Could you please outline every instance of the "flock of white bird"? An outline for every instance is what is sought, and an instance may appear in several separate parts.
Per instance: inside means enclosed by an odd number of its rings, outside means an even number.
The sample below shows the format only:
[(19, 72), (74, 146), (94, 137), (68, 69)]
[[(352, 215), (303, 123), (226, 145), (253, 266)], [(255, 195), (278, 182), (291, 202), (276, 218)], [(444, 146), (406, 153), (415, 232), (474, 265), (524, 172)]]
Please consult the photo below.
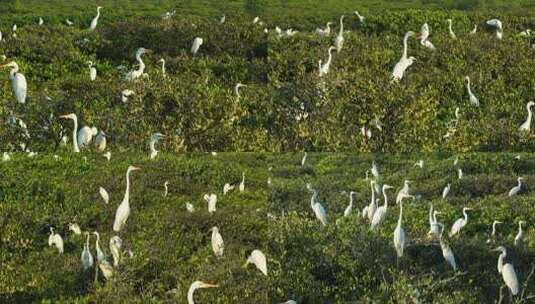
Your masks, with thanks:
[[(371, 231), (377, 230), (388, 216), (388, 197), (387, 190), (395, 188), (386, 184), (380, 185), (381, 176), (377, 165), (374, 161), (370, 170), (366, 171), (366, 180), (370, 180), (371, 196), (370, 203), (363, 207), (362, 211), (358, 211), (363, 219), (369, 221)], [(398, 259), (402, 257), (407, 243), (407, 235), (402, 225), (403, 213), (403, 199), (416, 197), (410, 194), (410, 187), (411, 181), (405, 180), (396, 197), (396, 203), (399, 207), (399, 216), (396, 228), (393, 233), (393, 243)], [(443, 237), (445, 225), (437, 220), (437, 215), (442, 213), (434, 209), (432, 203), (429, 212), (429, 227), (428, 237), (438, 238), (444, 259), (457, 272), (457, 265), (454, 253), (451, 247)], [(512, 263), (503, 264), (507, 252), (505, 247), (500, 246), (493, 250), (501, 252), (498, 262), (498, 271), (503, 277), (505, 283), (513, 296), (517, 295), (520, 289), (518, 279)], [(328, 225), (326, 208), (318, 201), (318, 191), (313, 188), (309, 182), (305, 187), (313, 193), (310, 202), (312, 211), (323, 227)], [(449, 238), (460, 237), (462, 231), (468, 223), (468, 211), (472, 209), (465, 206), (462, 210), (463, 216), (455, 221), (452, 225), (449, 234)], [(347, 217), (354, 212), (354, 197), (359, 193), (349, 191), (349, 203), (342, 216)], [(523, 178), (519, 176), (517, 180), (518, 184), (510, 189), (506, 196), (513, 197), (521, 192)], [(492, 244), (497, 243), (496, 232), (496, 225), (503, 222), (494, 221), (487, 243)], [(523, 237), (522, 225), (526, 222), (518, 221), (518, 232), (514, 239), (514, 245), (519, 246)], [(441, 197), (446, 200), (451, 188), (451, 184), (447, 184), (443, 189)], [(415, 167), (424, 168), (424, 161), (420, 160), (414, 164)], [(384, 204), (379, 206), (380, 199), (374, 196), (382, 193)], [(307, 157), (306, 152), (301, 161), (301, 166), (305, 165)], [(459, 172), (458, 178), (462, 180), (462, 170), (458, 168)], [(454, 166), (458, 166), (458, 158), (454, 162)], [(373, 178), (369, 177), (369, 172), (372, 173)]]

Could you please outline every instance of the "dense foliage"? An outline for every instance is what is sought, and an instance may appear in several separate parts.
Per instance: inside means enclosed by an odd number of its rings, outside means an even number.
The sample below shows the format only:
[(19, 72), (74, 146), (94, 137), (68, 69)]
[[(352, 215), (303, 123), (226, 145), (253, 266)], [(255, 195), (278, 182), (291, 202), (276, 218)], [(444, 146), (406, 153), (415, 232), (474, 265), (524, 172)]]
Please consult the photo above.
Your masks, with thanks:
[[(109, 163), (104, 157), (87, 155), (84, 161), (81, 156), (62, 155), (56, 160), (52, 155), (29, 158), (23, 155), (16, 156), (9, 162), (1, 163), (0, 178), (0, 265), (0, 303), (156, 303), (171, 302), (184, 303), (189, 285), (196, 280), (219, 284), (218, 288), (197, 291), (195, 298), (201, 303), (237, 303), (243, 301), (265, 304), (268, 291), (265, 276), (252, 266), (244, 267), (247, 256), (254, 249), (267, 250), (266, 191), (266, 179), (265, 156), (257, 154), (245, 155), (230, 154), (173, 156), (163, 154), (155, 162), (132, 155), (116, 154)], [(112, 230), (115, 211), (122, 199), (125, 188), (125, 172), (130, 163), (143, 168), (131, 175), (132, 186), (130, 199), (131, 213), (124, 230), (118, 234), (123, 240), (123, 251), (133, 251), (132, 259), (126, 255), (111, 281), (93, 281), (93, 271), (84, 272), (80, 262), (85, 236), (72, 234), (67, 223), (76, 222), (83, 231), (98, 231), (101, 235), (101, 247), (109, 256), (108, 240), (115, 234)], [(218, 226), (225, 242), (224, 256), (219, 259), (215, 257), (210, 244), (212, 226)], [(64, 238), (65, 252), (60, 255), (55, 247), (48, 247), (49, 226)], [(243, 171), (246, 175), (244, 192), (232, 191), (223, 196), (222, 190), (225, 183), (238, 184), (241, 180)], [(213, 192), (218, 196), (216, 212), (210, 214), (202, 195)], [(106, 205), (97, 192), (101, 185), (110, 193), (110, 203)], [(169, 181), (168, 197), (163, 197), (165, 181)], [(186, 212), (187, 201), (195, 207), (194, 213)], [(94, 236), (89, 247), (95, 256)]]
[[(520, 31), (535, 25), (533, 19), (506, 14), (445, 11), (406, 10), (367, 15), (362, 25), (351, 12), (330, 10), (311, 16), (293, 16), (285, 19), (266, 8), (261, 18), (265, 24), (252, 25), (252, 16), (229, 11), (224, 25), (216, 17), (180, 16), (179, 11), (170, 21), (154, 16), (122, 17), (112, 10), (103, 10), (103, 18), (95, 33), (88, 33), (85, 28), (94, 13), (90, 11), (72, 27), (65, 25), (63, 18), (69, 15), (58, 14), (38, 27), (36, 17), (6, 19), (0, 24), (4, 39), (0, 44), (0, 53), (17, 62), (28, 80), (28, 102), (24, 105), (16, 104), (6, 69), (2, 69), (0, 87), (0, 147), (3, 151), (19, 149), (21, 141), (32, 151), (48, 151), (56, 149), (62, 134), (70, 133), (71, 123), (57, 119), (59, 115), (74, 111), (83, 125), (93, 125), (107, 133), (112, 147), (139, 150), (145, 146), (151, 133), (158, 131), (169, 136), (163, 145), (166, 151), (283, 151), (299, 149), (316, 150), (405, 151), (493, 151), (534, 149), (534, 134), (519, 135), (517, 128), (526, 118), (525, 104), (534, 96), (535, 57), (526, 37), (517, 36)], [(420, 46), (415, 39), (409, 39), (409, 54), (418, 58), (400, 84), (391, 84), (389, 78), (393, 67), (401, 55), (402, 37), (406, 30), (417, 31), (425, 21), (431, 26), (431, 40), (439, 50), (432, 52)], [(327, 50), (334, 36), (323, 38), (313, 34), (314, 29), (329, 20), (335, 23), (342, 12), (347, 15), (345, 23), (345, 45), (340, 54), (335, 53), (330, 72), (323, 80), (318, 79), (317, 63), (319, 59), (326, 60)], [(124, 81), (124, 74), (136, 66), (134, 50), (141, 46), (154, 50), (144, 58), (149, 76), (134, 83)], [(500, 42), (483, 29), (483, 22), (492, 17), (501, 17), (505, 26), (505, 38)], [(480, 108), (470, 106), (463, 80), (464, 76), (471, 76), (472, 88), (481, 101)], [(458, 106), (461, 117), (455, 134), (447, 140), (443, 138)], [(290, 38), (279, 37), (272, 31), (276, 24), (285, 29), (291, 26), (301, 32)], [(198, 54), (194, 59), (189, 51), (193, 38), (198, 36), (205, 39)], [(459, 40), (449, 39), (445, 19), (452, 17)], [(89, 82), (87, 60), (95, 62), (98, 73), (96, 81)], [(27, 139), (18, 124), (8, 124), (14, 117), (23, 119), (32, 138)], [(121, 102), (120, 94), (123, 89), (132, 89), (136, 94), (126, 103)], [(240, 100), (234, 95), (234, 86), (239, 82), (247, 84), (242, 90)], [(359, 133), (362, 126), (372, 129), (372, 139), (366, 139)], [(167, 78), (160, 73), (160, 58), (167, 60)], [(18, 22), (17, 38), (11, 37), (12, 22)], [(466, 34), (477, 23), (481, 30), (474, 36)], [(373, 126), (376, 118), (384, 125), (381, 132)], [(272, 32), (265, 35), (264, 27)]]
[[(277, 302), (291, 297), (301, 303), (496, 303), (503, 296), (503, 303), (510, 303), (501, 275), (495, 270), (499, 254), (490, 250), (501, 244), (507, 248), (507, 262), (513, 263), (523, 290), (523, 297), (516, 297), (516, 303), (532, 303), (535, 298), (535, 236), (532, 224), (535, 219), (532, 186), (535, 182), (533, 155), (521, 155), (520, 161), (508, 154), (461, 154), (457, 167), (453, 165), (455, 157), (447, 155), (357, 155), (334, 154), (310, 154), (304, 167), (300, 165), (301, 155), (295, 154), (279, 155), (272, 165), (272, 184), (269, 191), (270, 209), (274, 216), (269, 220), (270, 252), (273, 257), (273, 297)], [(358, 212), (370, 202), (371, 190), (364, 171), (370, 170), (372, 159), (378, 163), (381, 182), (395, 186), (394, 190), (389, 192), (389, 206), (386, 220), (378, 230), (370, 231), (369, 224)], [(413, 181), (410, 192), (420, 198), (404, 201), (402, 226), (406, 233), (408, 243), (403, 257), (397, 261), (393, 243), (393, 233), (399, 217), (399, 206), (395, 202), (396, 194), (405, 179)], [(446, 225), (445, 237), (453, 250), (458, 266), (457, 273), (445, 262), (438, 241), (427, 236), (429, 229), (428, 212), (431, 203), (439, 211), (438, 220)], [(327, 212), (328, 224), (324, 228), (315, 217), (310, 205), (311, 194), (304, 186), (308, 181), (319, 191), (319, 200)], [(446, 234), (465, 206), (474, 208), (468, 215), (468, 223), (458, 238), (448, 238)], [(516, 185), (517, 175), (526, 177), (523, 191), (517, 197), (507, 197), (510, 188)], [(513, 241), (517, 233), (519, 220), (525, 220), (524, 243), (515, 247)], [(348, 204), (350, 191), (357, 191), (352, 214), (344, 218), (344, 211)], [(494, 219), (504, 223), (497, 225), (496, 239), (487, 244)], [(451, 189), (447, 199), (441, 199), (442, 189), (451, 182)], [(413, 165), (420, 159), (424, 160), (423, 169)], [(464, 177), (458, 180), (457, 168), (464, 170)]]

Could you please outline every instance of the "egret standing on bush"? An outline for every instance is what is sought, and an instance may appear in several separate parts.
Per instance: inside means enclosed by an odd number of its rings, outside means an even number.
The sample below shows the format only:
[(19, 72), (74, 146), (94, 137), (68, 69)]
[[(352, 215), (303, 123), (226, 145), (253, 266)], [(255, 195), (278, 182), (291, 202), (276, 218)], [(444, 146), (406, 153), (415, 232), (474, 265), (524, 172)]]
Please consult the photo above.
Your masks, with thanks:
[(72, 113), (70, 114), (58, 116), (61, 118), (74, 120), (73, 121), (74, 124), (73, 129), (72, 137), (74, 152), (79, 154), (80, 150), (78, 145), (77, 134), (78, 123), (76, 114)]
[(457, 39), (456, 35), (453, 30), (452, 25), (452, 19), (447, 19), (448, 25), (449, 34), (452, 39)]
[(138, 69), (137, 70), (133, 70), (127, 73), (126, 78), (129, 81), (133, 81), (137, 79), (143, 75), (146, 66), (145, 65), (141, 57), (144, 54), (151, 52), (151, 50), (141, 47), (136, 50), (136, 60), (138, 61), (139, 65)]
[(340, 27), (339, 32), (336, 38), (335, 39), (335, 44), (336, 50), (338, 53), (342, 50), (344, 42), (343, 31), (343, 20), (345, 16), (343, 14), (340, 18)]
[(18, 72), (19, 68), (18, 64), (14, 61), (13, 61), (1, 66), (0, 67), (10, 67), (12, 68), (10, 72), (10, 78), (12, 82), (12, 87), (18, 102), (24, 104), (26, 100), (27, 94), (27, 83), (26, 79), (24, 75)]
[(519, 284), (516, 273), (512, 264), (510, 263), (504, 263), (503, 259), (504, 260), (507, 254), (505, 247), (501, 246), (492, 250), (495, 251), (500, 251), (501, 253), (498, 259), (498, 263), (497, 267), (498, 271), (502, 276), (505, 283), (513, 296), (517, 295), (519, 291)]
[(99, 6), (97, 8), (97, 14), (92, 20), (89, 29), (90, 32), (94, 31), (96, 29), (100, 15), (100, 11), (102, 8), (103, 7)]
[(118, 233), (126, 223), (130, 213), (129, 197), (130, 195), (130, 173), (136, 170), (140, 170), (140, 168), (130, 165), (127, 170), (126, 175), (126, 188), (123, 200), (116, 211), (115, 218), (113, 226), (113, 230)]
[(469, 100), (471, 104), (475, 106), (479, 106), (479, 101), (477, 97), (475, 96), (471, 90), (471, 84), (469, 76), (465, 76), (465, 80), (467, 88), (467, 91), (469, 95)]
[(416, 59), (416, 58), (407, 56), (408, 42), (409, 37), (413, 36), (415, 33), (411, 31), (410, 31), (405, 34), (403, 41), (403, 53), (401, 58), (395, 66), (392, 75), (394, 81), (400, 81), (403, 77), (406, 70), (409, 67), (413, 64)]
[(523, 132), (530, 132), (531, 122), (533, 113), (532, 115), (532, 112), (531, 107), (535, 106), (535, 102), (531, 101), (526, 104), (526, 109), (528, 113), (525, 121), (519, 128), (520, 131)]
[(154, 159), (157, 155), (159, 151), (157, 149), (156, 151), (155, 145), (160, 139), (164, 138), (164, 135), (158, 132), (152, 134), (149, 142), (150, 154), (150, 159)]
[(203, 39), (199, 37), (196, 37), (193, 41), (191, 49), (191, 53), (192, 53), (194, 57), (198, 51), (200, 47), (203, 43)]
[(387, 213), (388, 204), (388, 200), (386, 192), (387, 189), (392, 189), (393, 187), (389, 185), (384, 184), (382, 188), (382, 192), (384, 197), (384, 205), (379, 207), (375, 212), (373, 216), (373, 218), (371, 222), (370, 230), (373, 230), (378, 226), (386, 219)]
[(92, 61), (88, 61), (89, 69), (90, 81), (94, 81), (95, 80), (97, 75), (97, 71), (95, 67), (93, 65)]
[(464, 218), (460, 218), (455, 221), (453, 225), (449, 234), (450, 237), (457, 235), (459, 235), (462, 228), (464, 228), (466, 225), (468, 220), (468, 216), (466, 212), (467, 210), (471, 210), (471, 208), (465, 207), (464, 207), (462, 213), (463, 211)]
[(215, 226), (210, 229), (212, 230), (211, 243), (214, 254), (219, 258), (223, 255), (224, 249), (224, 242), (222, 237), (217, 226)]
[(317, 190), (313, 189), (309, 183), (308, 182), (307, 187), (308, 190), (313, 192), (310, 202), (312, 210), (313, 210), (316, 217), (321, 223), (324, 226), (328, 225), (327, 224), (327, 216), (326, 212), (324, 208), (320, 203), (316, 201), (318, 193)]
[(218, 287), (218, 285), (211, 284), (205, 283), (201, 281), (196, 281), (191, 284), (187, 293), (187, 296), (188, 304), (195, 304), (194, 301), (193, 297), (195, 290), (199, 289), (200, 288), (211, 288)]
[(523, 177), (518, 177), (517, 180), (518, 185), (512, 188), (511, 189), (508, 194), (509, 197), (516, 195), (520, 192), (522, 185), (522, 183)]

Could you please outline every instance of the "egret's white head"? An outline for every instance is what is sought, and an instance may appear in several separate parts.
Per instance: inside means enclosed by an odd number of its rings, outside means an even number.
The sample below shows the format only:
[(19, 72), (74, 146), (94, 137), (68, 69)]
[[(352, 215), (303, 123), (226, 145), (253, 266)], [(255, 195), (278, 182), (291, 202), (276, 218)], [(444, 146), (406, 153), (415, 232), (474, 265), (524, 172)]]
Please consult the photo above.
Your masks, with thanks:
[(17, 69), (19, 68), (18, 64), (14, 61), (12, 61), (4, 65), (0, 66), (1, 67), (9, 67)]
[(535, 106), (535, 102), (534, 101), (530, 101), (527, 103), (527, 107), (529, 108), (533, 106)]
[(76, 120), (77, 118), (76, 114), (72, 113), (68, 114), (59, 116), (61, 118), (67, 119), (71, 119)]

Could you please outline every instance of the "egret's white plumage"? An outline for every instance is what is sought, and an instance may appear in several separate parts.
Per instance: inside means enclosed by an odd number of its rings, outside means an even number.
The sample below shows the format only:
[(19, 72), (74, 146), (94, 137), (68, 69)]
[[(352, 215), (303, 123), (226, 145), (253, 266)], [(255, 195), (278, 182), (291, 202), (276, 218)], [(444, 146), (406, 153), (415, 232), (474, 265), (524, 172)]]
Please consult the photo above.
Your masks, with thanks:
[(468, 94), (469, 94), (469, 100), (471, 104), (475, 106), (479, 106), (479, 100), (474, 94), (471, 89), (471, 84), (469, 76), (465, 76), (465, 80)]
[(339, 32), (336, 38), (335, 39), (335, 44), (336, 50), (338, 53), (342, 50), (344, 42), (343, 32), (344, 34), (343, 25), (343, 20), (345, 16), (343, 14), (340, 18), (340, 27)]
[(396, 198), (396, 204), (397, 204), (405, 197), (409, 195), (410, 188), (409, 186), (411, 182), (412, 181), (406, 180), (404, 181), (404, 185), (398, 192)]
[(158, 132), (152, 134), (149, 141), (150, 155), (150, 159), (152, 159), (156, 158), (156, 157), (159, 152), (155, 147), (156, 143), (161, 139), (164, 138), (164, 135)]
[(57, 249), (60, 254), (62, 254), (64, 251), (64, 243), (62, 238), (60, 234), (54, 232), (54, 228), (50, 227), (50, 234), (48, 240), (49, 247), (50, 246), (54, 245)]
[(393, 187), (389, 185), (384, 184), (382, 188), (382, 192), (384, 197), (384, 205), (379, 207), (378, 207), (373, 216), (373, 218), (371, 222), (370, 230), (374, 230), (377, 227), (386, 219), (387, 213), (388, 204), (388, 200), (386, 192), (387, 189), (392, 189)]
[(110, 238), (109, 245), (110, 251), (112, 255), (113, 261), (113, 266), (116, 267), (120, 264), (121, 255), (122, 239), (118, 236), (112, 236), (114, 237)]
[(530, 132), (532, 116), (533, 115), (532, 112), (531, 108), (534, 106), (535, 106), (535, 102), (531, 101), (526, 104), (526, 109), (528, 113), (525, 121), (519, 128), (520, 131), (523, 132)]
[(321, 36), (329, 36), (331, 32), (330, 24), (331, 26), (332, 22), (331, 22), (327, 22), (326, 25), (325, 29), (320, 28), (316, 28), (315, 33)]
[(257, 249), (256, 249), (252, 251), (250, 255), (247, 259), (246, 264), (247, 265), (251, 263), (255, 265), (263, 274), (267, 276), (268, 275), (267, 262), (266, 257), (263, 252)]
[(324, 226), (328, 225), (327, 224), (327, 215), (325, 210), (321, 203), (317, 202), (317, 197), (318, 193), (317, 190), (313, 189), (310, 184), (307, 184), (307, 186), (308, 190), (313, 192), (313, 194), (310, 201), (311, 207), (316, 217), (321, 223)]
[(89, 31), (94, 31), (96, 28), (98, 24), (98, 22), (100, 15), (100, 11), (102, 8), (103, 7), (99, 6), (97, 8), (97, 14), (92, 20), (89, 29)]
[(430, 230), (428, 231), (428, 235), (431, 236), (436, 235), (434, 236), (439, 236), (440, 232), (440, 224), (438, 221), (436, 215), (442, 213), (433, 209), (433, 205), (431, 204), (429, 212), (429, 220)]
[(452, 19), (447, 19), (448, 25), (449, 34), (452, 39), (457, 39), (456, 35), (453, 30), (452, 25)]
[(246, 87), (247, 85), (241, 83), (237, 83), (234, 88), (234, 92), (237, 97), (238, 101), (241, 97), (241, 96), (239, 92), (239, 89), (242, 87)]
[(121, 99), (123, 103), (126, 103), (131, 95), (135, 95), (135, 92), (129, 89), (126, 89), (121, 92)]
[(83, 126), (78, 132), (77, 135), (77, 142), (80, 149), (87, 147), (88, 147), (93, 137), (93, 136), (97, 135), (98, 131), (96, 127)]
[(519, 245), (522, 240), (523, 236), (522, 223), (523, 225), (524, 221), (519, 221), (519, 227), (517, 235), (515, 236), (514, 243), (515, 246)]
[(358, 11), (355, 11), (354, 13), (358, 18), (360, 23), (363, 23), (365, 19), (365, 17), (361, 15), (360, 14)]
[(448, 243), (443, 240), (443, 235), (444, 227), (441, 223), (437, 223), (441, 228), (439, 236), (439, 239), (442, 252), (444, 258), (453, 269), (455, 272), (457, 268), (455, 257), (453, 252), (451, 248), (448, 244)]
[(470, 35), (473, 35), (477, 33), (477, 24), (473, 26), (475, 27), (471, 30)]
[(144, 54), (151, 52), (151, 50), (141, 47), (136, 50), (136, 60), (138, 61), (139, 65), (138, 69), (137, 70), (133, 70), (127, 73), (126, 78), (126, 80), (130, 81), (134, 81), (140, 77), (144, 74), (145, 67), (146, 67), (141, 57)]
[(19, 68), (18, 64), (14, 61), (13, 61), (1, 66), (0, 67), (11, 67), (10, 73), (10, 77), (12, 84), (12, 88), (14, 92), (17, 101), (23, 104), (26, 102), (27, 94), (27, 82), (25, 76), (21, 73), (18, 72)]
[(308, 155), (306, 151), (305, 151), (303, 156), (301, 160), (301, 166), (303, 167), (305, 166)]
[(326, 62), (324, 63), (323, 64), (321, 59), (319, 62), (319, 76), (321, 77), (327, 74), (328, 74), (332, 60), (332, 51), (335, 50), (335, 47), (330, 46), (328, 50), (328, 58)]
[(224, 249), (224, 242), (222, 237), (219, 231), (218, 227), (214, 226), (211, 230), (212, 230), (211, 243), (213, 251), (216, 256), (216, 257), (220, 257), (223, 255)]
[(344, 216), (349, 216), (351, 214), (353, 207), (354, 194), (355, 196), (357, 193), (353, 191), (351, 191), (349, 195), (350, 200), (349, 203), (349, 204), (344, 211)]
[(466, 225), (468, 220), (468, 216), (466, 212), (468, 210), (472, 210), (470, 209), (472, 208), (464, 207), (462, 213), (463, 211), (464, 218), (460, 218), (455, 221), (450, 231), (449, 236), (452, 237), (452, 236), (459, 235), (462, 228), (464, 228)]
[(451, 184), (449, 182), (444, 188), (442, 192), (442, 198), (445, 199), (449, 193), (451, 188)]
[(245, 189), (245, 172), (242, 172), (242, 179), (239, 185), (239, 192), (243, 192)]
[(394, 232), (394, 245), (398, 258), (403, 256), (403, 254), (405, 246), (405, 232), (403, 228), (402, 227), (403, 205), (403, 201), (402, 199), (399, 203), (400, 208), (398, 222)]
[(95, 145), (98, 152), (103, 152), (106, 148), (107, 141), (105, 132), (103, 130), (99, 130), (95, 138)]
[(496, 230), (496, 225), (502, 223), (502, 222), (496, 220), (494, 221), (493, 221), (491, 233), (489, 237), (489, 239), (487, 239), (487, 243), (491, 243), (494, 238), (495, 238)]
[(215, 194), (206, 194), (204, 195), (204, 199), (208, 204), (208, 212), (211, 213), (215, 212), (216, 210), (217, 199), (217, 195)]
[(89, 70), (90, 81), (94, 81), (96, 79), (97, 75), (97, 71), (95, 67), (93, 65), (92, 61), (90, 61), (88, 62)]
[(496, 37), (496, 38), (501, 40), (503, 37), (503, 26), (502, 22), (498, 19), (491, 19), (486, 22), (487, 25), (494, 28), (495, 29)]
[(413, 64), (416, 59), (413, 57), (408, 57), (407, 53), (408, 51), (408, 41), (409, 37), (414, 36), (415, 32), (410, 31), (405, 34), (405, 35), (403, 39), (403, 51), (401, 59), (397, 62), (394, 68), (392, 75), (394, 81), (400, 81), (403, 77), (406, 70), (409, 67)]
[(72, 113), (71, 114), (63, 115), (60, 116), (60, 118), (69, 119), (73, 120), (74, 125), (73, 128), (72, 138), (74, 151), (75, 153), (79, 153), (80, 151), (78, 144), (77, 135), (78, 126), (78, 122), (76, 114)]
[(191, 53), (195, 56), (197, 53), (199, 49), (203, 43), (203, 39), (199, 37), (196, 37), (193, 41), (191, 48)]
[(69, 223), (68, 227), (70, 232), (71, 230), (74, 234), (79, 235), (82, 233), (80, 228), (78, 224), (76, 223)]
[(118, 233), (125, 225), (130, 213), (129, 196), (130, 198), (130, 172), (141, 169), (132, 165), (128, 167), (126, 174), (126, 187), (124, 197), (121, 203), (116, 211), (115, 218), (113, 226), (113, 230)]
[(516, 195), (519, 193), (522, 187), (522, 183), (523, 177), (518, 177), (517, 180), (518, 185), (512, 188), (511, 188), (508, 194), (509, 197)]
[(86, 270), (92, 267), (94, 263), (94, 259), (92, 254), (91, 254), (89, 246), (90, 234), (89, 232), (86, 232), (87, 240), (86, 238), (86, 243), (84, 244), (84, 248), (81, 255), (81, 261), (83, 269)]
[(502, 274), (503, 279), (505, 283), (511, 292), (512, 295), (514, 296), (518, 294), (520, 288), (517, 276), (512, 263), (504, 263), (504, 260), (507, 254), (505, 247), (501, 246), (492, 251), (500, 251), (501, 253), (498, 259), (498, 263), (497, 268), (498, 268), (498, 272)]
[(420, 44), (423, 46), (428, 48), (432, 50), (436, 50), (435, 46), (429, 40), (430, 31), (429, 26), (427, 23), (424, 23), (421, 28), (420, 37)]
[(164, 58), (161, 58), (158, 62), (162, 63), (161, 64), (161, 72), (163, 77), (165, 78), (166, 76), (166, 62)]

